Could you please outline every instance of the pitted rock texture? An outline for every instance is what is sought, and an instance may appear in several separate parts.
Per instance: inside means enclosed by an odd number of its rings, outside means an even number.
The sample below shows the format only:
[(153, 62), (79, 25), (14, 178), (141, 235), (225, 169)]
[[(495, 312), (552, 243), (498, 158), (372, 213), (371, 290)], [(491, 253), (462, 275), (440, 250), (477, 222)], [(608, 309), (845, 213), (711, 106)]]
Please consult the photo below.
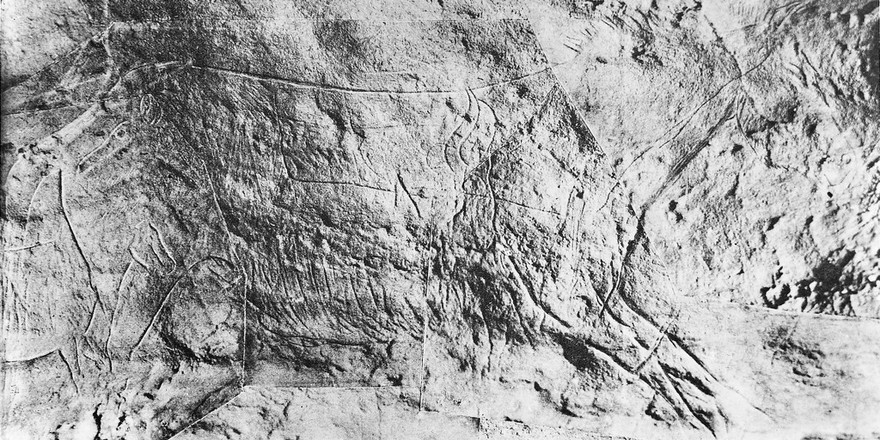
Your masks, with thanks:
[(862, 438), (880, 433), (880, 238), (878, 2), (500, 2), (159, 2), (148, 0), (32, 4), (3, 2), (2, 141), (3, 221), (2, 434), (3, 438)]

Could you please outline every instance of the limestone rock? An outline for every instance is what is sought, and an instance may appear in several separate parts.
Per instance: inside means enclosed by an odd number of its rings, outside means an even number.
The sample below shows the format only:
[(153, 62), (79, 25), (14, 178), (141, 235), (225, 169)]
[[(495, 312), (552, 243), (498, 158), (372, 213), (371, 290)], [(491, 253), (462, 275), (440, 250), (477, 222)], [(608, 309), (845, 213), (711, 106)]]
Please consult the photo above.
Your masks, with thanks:
[(2, 179), (3, 183), (2, 432), (3, 438), (482, 438), (860, 438), (880, 431), (880, 192), (878, 2), (723, 2), (709, 1), (436, 2), (339, 0), (320, 2), (108, 0), (101, 3), (3, 3)]

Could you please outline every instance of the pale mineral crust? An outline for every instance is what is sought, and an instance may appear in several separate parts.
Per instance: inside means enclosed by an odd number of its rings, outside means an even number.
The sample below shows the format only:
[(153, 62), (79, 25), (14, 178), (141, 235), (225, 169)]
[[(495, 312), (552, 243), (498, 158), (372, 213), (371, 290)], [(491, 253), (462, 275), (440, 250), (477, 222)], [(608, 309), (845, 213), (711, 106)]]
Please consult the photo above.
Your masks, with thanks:
[(873, 1), (530, 0), (526, 1), (206, 0), (2, 0), (2, 294), (0, 439), (821, 439), (880, 438), (880, 3)]

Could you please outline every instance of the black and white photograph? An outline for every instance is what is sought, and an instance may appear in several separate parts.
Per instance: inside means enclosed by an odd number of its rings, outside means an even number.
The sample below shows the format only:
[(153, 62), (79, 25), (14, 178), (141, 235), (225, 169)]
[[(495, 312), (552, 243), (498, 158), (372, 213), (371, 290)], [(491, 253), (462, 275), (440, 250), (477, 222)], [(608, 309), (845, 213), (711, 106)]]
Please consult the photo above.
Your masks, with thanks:
[(0, 440), (880, 440), (880, 1), (858, 0), (0, 0), (2, 95), (0, 135)]

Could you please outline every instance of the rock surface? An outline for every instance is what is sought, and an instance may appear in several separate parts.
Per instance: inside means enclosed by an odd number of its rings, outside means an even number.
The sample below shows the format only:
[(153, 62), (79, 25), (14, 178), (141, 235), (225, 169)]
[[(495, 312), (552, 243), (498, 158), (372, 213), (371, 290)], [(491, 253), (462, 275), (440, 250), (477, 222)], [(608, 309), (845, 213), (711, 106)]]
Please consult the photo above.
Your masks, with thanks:
[(114, 0), (65, 2), (3, 2), (2, 82), (3, 284), (1, 437), (13, 439), (376, 438), (870, 438), (880, 433), (880, 51), (877, 1), (558, 1), (319, 2)]

